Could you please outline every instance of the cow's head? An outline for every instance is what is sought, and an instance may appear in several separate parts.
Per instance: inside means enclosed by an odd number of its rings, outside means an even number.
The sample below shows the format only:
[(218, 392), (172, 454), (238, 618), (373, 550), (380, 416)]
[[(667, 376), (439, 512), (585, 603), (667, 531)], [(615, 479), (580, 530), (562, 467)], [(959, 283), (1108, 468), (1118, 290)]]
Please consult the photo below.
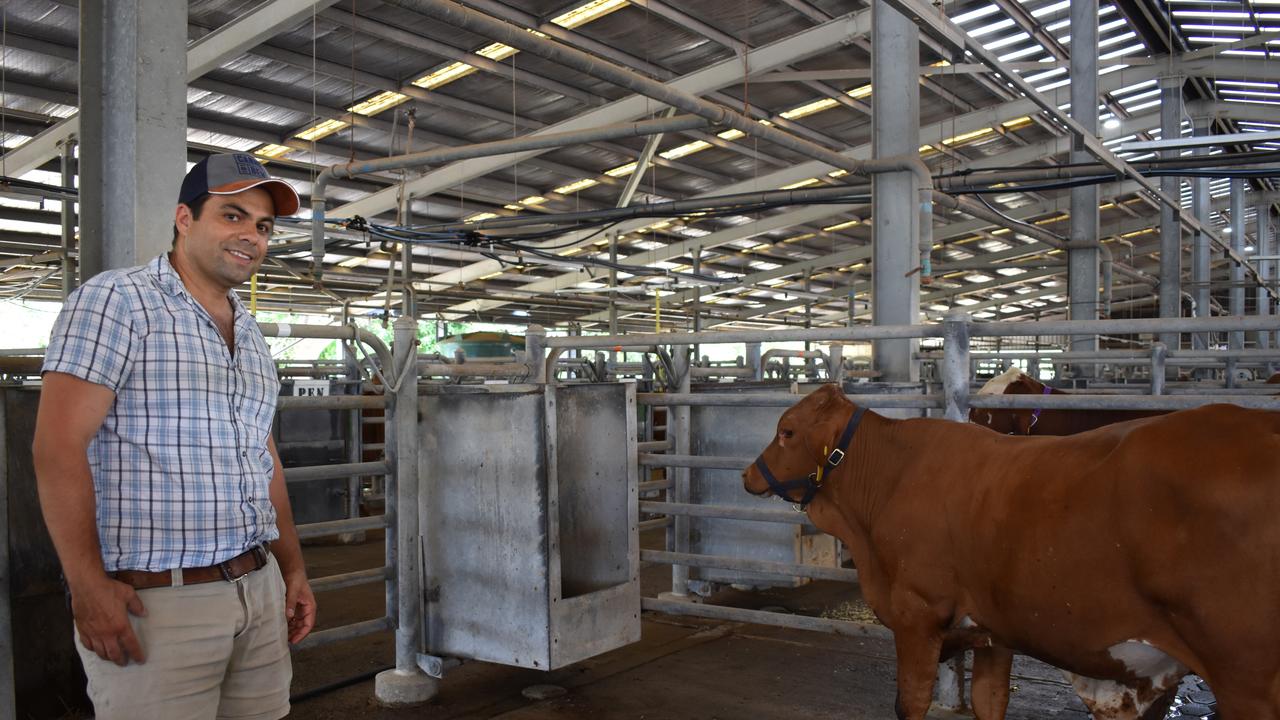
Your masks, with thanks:
[(743, 472), (744, 487), (749, 493), (762, 496), (771, 493), (803, 506), (809, 502), (830, 473), (843, 459), (849, 447), (839, 447), (846, 433), (850, 437), (861, 415), (837, 385), (825, 385), (801, 400), (783, 414), (778, 423), (776, 435), (754, 464)]
[[(1004, 434), (1030, 435), (1038, 417), (1039, 412), (1029, 409), (997, 409), (975, 408), (970, 411), (970, 421)], [(1046, 386), (1015, 368), (987, 383), (977, 394), (1046, 394)]]

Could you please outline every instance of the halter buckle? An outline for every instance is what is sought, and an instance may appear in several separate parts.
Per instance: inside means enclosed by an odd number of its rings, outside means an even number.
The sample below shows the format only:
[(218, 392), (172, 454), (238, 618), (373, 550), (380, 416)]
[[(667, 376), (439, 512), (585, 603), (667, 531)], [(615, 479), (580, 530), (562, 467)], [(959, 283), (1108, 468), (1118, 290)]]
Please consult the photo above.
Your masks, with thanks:
[(846, 455), (846, 453), (843, 449), (835, 448), (830, 454), (827, 461), (833, 468), (837, 466), (842, 462)]

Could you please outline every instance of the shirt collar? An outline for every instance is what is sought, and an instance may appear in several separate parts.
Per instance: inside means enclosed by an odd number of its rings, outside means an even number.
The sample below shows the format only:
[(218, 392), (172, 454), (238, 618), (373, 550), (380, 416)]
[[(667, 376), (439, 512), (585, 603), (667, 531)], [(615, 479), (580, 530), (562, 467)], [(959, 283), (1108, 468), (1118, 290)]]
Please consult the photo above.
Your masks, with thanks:
[[(163, 290), (175, 296), (185, 296), (195, 303), (195, 299), (190, 294), (177, 271), (172, 265), (167, 252), (159, 255), (148, 264), (148, 269), (155, 278), (158, 286)], [(229, 290), (227, 295), (233, 308), (233, 323), (237, 326), (242, 326), (245, 322), (254, 323), (253, 319), (234, 290)]]

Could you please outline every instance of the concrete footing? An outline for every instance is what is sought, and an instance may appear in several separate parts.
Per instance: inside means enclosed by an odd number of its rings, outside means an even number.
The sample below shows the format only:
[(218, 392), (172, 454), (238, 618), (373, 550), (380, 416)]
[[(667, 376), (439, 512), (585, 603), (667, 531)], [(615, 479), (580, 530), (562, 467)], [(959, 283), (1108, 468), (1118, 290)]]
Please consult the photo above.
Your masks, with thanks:
[(437, 694), (439, 681), (416, 669), (409, 671), (392, 669), (379, 673), (375, 679), (375, 699), (382, 705), (390, 707), (404, 707), (418, 705), (429, 701)]

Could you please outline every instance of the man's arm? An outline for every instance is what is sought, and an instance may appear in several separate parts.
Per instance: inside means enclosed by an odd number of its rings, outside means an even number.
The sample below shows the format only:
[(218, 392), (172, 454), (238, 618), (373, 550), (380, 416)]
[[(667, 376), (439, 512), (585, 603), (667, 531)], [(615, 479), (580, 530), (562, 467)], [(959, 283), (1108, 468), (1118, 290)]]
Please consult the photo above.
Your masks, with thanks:
[(317, 605), (306, 576), (305, 567), (287, 493), (283, 469), (273, 438), (268, 436), (268, 446), (273, 459), (274, 468), (270, 488), (270, 498), (276, 513), (279, 538), (272, 546), (272, 552), (279, 563), (286, 587), (285, 610), (289, 628), (289, 642), (297, 644), (308, 635), (315, 623)]
[(103, 566), (96, 524), (95, 493), (87, 455), (88, 447), (115, 400), (115, 393), (109, 388), (64, 373), (48, 372), (44, 376), (33, 446), (33, 453), (41, 508), (71, 593), (73, 615), (84, 646), (104, 658), (125, 666), (130, 659), (141, 663), (146, 659), (126, 614), (145, 615), (145, 609), (133, 588), (108, 577)]

